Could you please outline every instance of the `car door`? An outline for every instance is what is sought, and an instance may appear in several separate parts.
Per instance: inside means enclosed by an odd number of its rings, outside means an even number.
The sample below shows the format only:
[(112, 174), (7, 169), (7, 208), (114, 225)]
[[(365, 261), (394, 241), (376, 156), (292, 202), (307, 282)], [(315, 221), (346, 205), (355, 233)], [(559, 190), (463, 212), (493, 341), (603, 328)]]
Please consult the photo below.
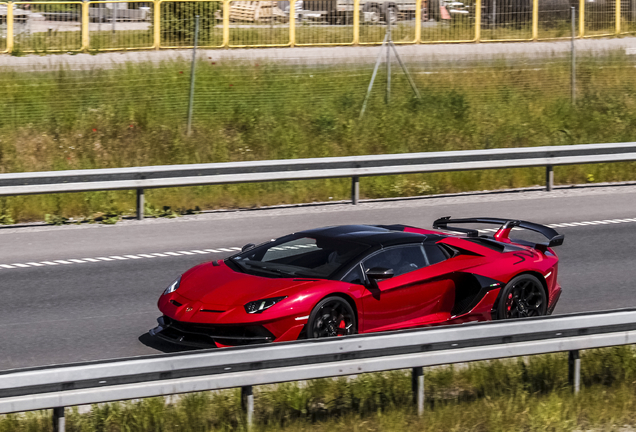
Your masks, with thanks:
[(412, 327), (447, 320), (450, 316), (448, 303), (453, 304), (452, 282), (436, 269), (436, 263), (446, 258), (439, 250), (439, 256), (433, 256), (429, 259), (422, 244), (388, 247), (365, 259), (361, 264), (364, 273), (373, 268), (393, 269), (394, 277), (376, 282), (367, 279), (362, 299), (363, 307), (360, 330), (362, 332), (378, 331)]

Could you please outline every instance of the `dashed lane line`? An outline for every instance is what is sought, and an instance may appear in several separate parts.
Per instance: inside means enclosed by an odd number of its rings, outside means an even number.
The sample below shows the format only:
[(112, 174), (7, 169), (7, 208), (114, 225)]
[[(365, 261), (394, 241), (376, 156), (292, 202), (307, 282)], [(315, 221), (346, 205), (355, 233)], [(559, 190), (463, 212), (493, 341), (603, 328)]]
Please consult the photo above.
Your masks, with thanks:
[[(117, 255), (102, 257), (58, 260), (7, 264), (0, 264), (0, 269), (13, 269), (50, 266), (66, 265), (101, 262), (144, 259), (148, 259), (164, 257), (175, 257), (180, 256), (212, 254), (219, 253), (236, 252), (242, 249), (238, 247), (231, 247), (227, 248), (187, 250), (158, 253), (139, 254)], [(559, 223), (547, 225), (552, 228), (590, 226), (636, 222), (636, 218), (628, 218), (626, 219), (618, 219), (578, 222)], [(295, 245), (274, 248), (277, 250), (292, 249), (296, 249), (308, 247), (312, 247), (315, 245)], [(495, 232), (499, 229), (495, 228), (479, 229), (485, 232)]]

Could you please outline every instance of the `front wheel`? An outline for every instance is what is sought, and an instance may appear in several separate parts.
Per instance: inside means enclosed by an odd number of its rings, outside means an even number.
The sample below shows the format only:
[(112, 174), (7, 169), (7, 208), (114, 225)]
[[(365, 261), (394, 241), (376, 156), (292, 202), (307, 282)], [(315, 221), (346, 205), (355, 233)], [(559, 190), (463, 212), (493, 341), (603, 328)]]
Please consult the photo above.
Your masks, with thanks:
[(506, 285), (502, 293), (498, 306), (497, 315), (499, 319), (521, 318), (546, 315), (547, 309), (547, 296), (542, 284), (537, 277), (528, 274), (524, 274), (515, 277)]
[(316, 338), (342, 336), (354, 334), (357, 332), (357, 320), (354, 311), (348, 302), (342, 298), (333, 296), (335, 297), (328, 297), (320, 301), (311, 312), (308, 322), (307, 333), (307, 338)]

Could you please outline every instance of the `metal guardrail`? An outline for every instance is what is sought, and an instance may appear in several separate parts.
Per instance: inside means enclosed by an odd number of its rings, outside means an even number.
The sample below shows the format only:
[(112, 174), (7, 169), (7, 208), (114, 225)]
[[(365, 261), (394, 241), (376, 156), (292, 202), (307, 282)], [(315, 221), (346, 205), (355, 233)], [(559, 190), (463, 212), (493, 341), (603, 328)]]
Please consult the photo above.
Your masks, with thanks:
[(596, 144), (460, 151), (434, 152), (323, 158), (160, 166), (102, 169), (0, 174), (0, 196), (133, 189), (137, 189), (137, 217), (142, 220), (144, 208), (144, 189), (220, 184), (352, 177), (352, 203), (357, 204), (359, 197), (359, 178), (365, 176), (490, 169), (533, 167), (546, 166), (546, 190), (552, 190), (554, 182), (553, 166), (562, 165), (631, 161), (636, 160), (636, 142), (624, 143)]
[(116, 360), (7, 371), (0, 372), (0, 414), (54, 408), (54, 420), (59, 430), (63, 430), (64, 407), (87, 404), (237, 387), (243, 388), (248, 425), (251, 421), (254, 404), (251, 386), (409, 368), (413, 370), (414, 394), (419, 414), (423, 414), (424, 392), (423, 367), (566, 351), (570, 352), (570, 377), (574, 391), (578, 392), (580, 384), (580, 365), (579, 350), (631, 344), (636, 343), (636, 308), (612, 311), (471, 324), (325, 339), (309, 340), (244, 347), (204, 350), (180, 354), (168, 354)]

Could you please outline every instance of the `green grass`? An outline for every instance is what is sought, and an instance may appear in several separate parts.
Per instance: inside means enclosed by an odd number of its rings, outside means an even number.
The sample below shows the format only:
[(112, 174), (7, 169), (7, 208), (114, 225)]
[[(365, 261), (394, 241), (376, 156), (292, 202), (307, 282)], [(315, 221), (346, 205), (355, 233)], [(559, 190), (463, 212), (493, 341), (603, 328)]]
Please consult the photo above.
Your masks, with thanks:
[[(581, 56), (577, 61), (577, 106), (570, 105), (570, 65), (566, 58), (553, 57), (531, 60), (445, 63), (407, 59), (423, 98), (415, 99), (402, 72), (394, 69), (391, 105), (384, 105), (385, 71), (380, 71), (365, 118), (357, 119), (371, 74), (371, 65), (293, 66), (270, 63), (235, 63), (206, 59), (198, 62), (193, 135), (185, 135), (189, 79), (189, 63), (135, 64), (82, 71), (64, 69), (33, 72), (3, 70), (0, 74), (0, 172), (16, 172), (336, 156), (636, 141), (636, 77), (633, 59), (619, 52), (598, 58)], [(350, 192), (349, 179), (322, 180), (148, 190), (147, 203), (160, 213), (165, 205), (178, 213), (197, 208), (228, 208), (347, 199)], [(540, 185), (545, 181), (543, 168), (372, 177), (360, 180), (363, 198), (394, 197)], [(43, 220), (47, 214), (63, 217), (92, 217), (96, 214), (122, 214), (134, 212), (135, 194), (131, 191), (0, 198), (0, 222)], [(555, 176), (557, 184), (636, 180), (635, 163), (556, 167)]]
[[(582, 392), (573, 397), (567, 382), (567, 353), (425, 369), (426, 402), (424, 418), (416, 417), (412, 403), (410, 374), (406, 371), (396, 371), (322, 380), (255, 387), (255, 431), (411, 431), (525, 431), (615, 430), (625, 425), (636, 426), (636, 350), (628, 346), (582, 352)], [(108, 432), (244, 431), (239, 389), (191, 394), (169, 401), (159, 398), (136, 401), (95, 405), (89, 413), (81, 414), (75, 409), (67, 413), (67, 431), (72, 432)], [(50, 411), (0, 416), (0, 432), (51, 431)]]

